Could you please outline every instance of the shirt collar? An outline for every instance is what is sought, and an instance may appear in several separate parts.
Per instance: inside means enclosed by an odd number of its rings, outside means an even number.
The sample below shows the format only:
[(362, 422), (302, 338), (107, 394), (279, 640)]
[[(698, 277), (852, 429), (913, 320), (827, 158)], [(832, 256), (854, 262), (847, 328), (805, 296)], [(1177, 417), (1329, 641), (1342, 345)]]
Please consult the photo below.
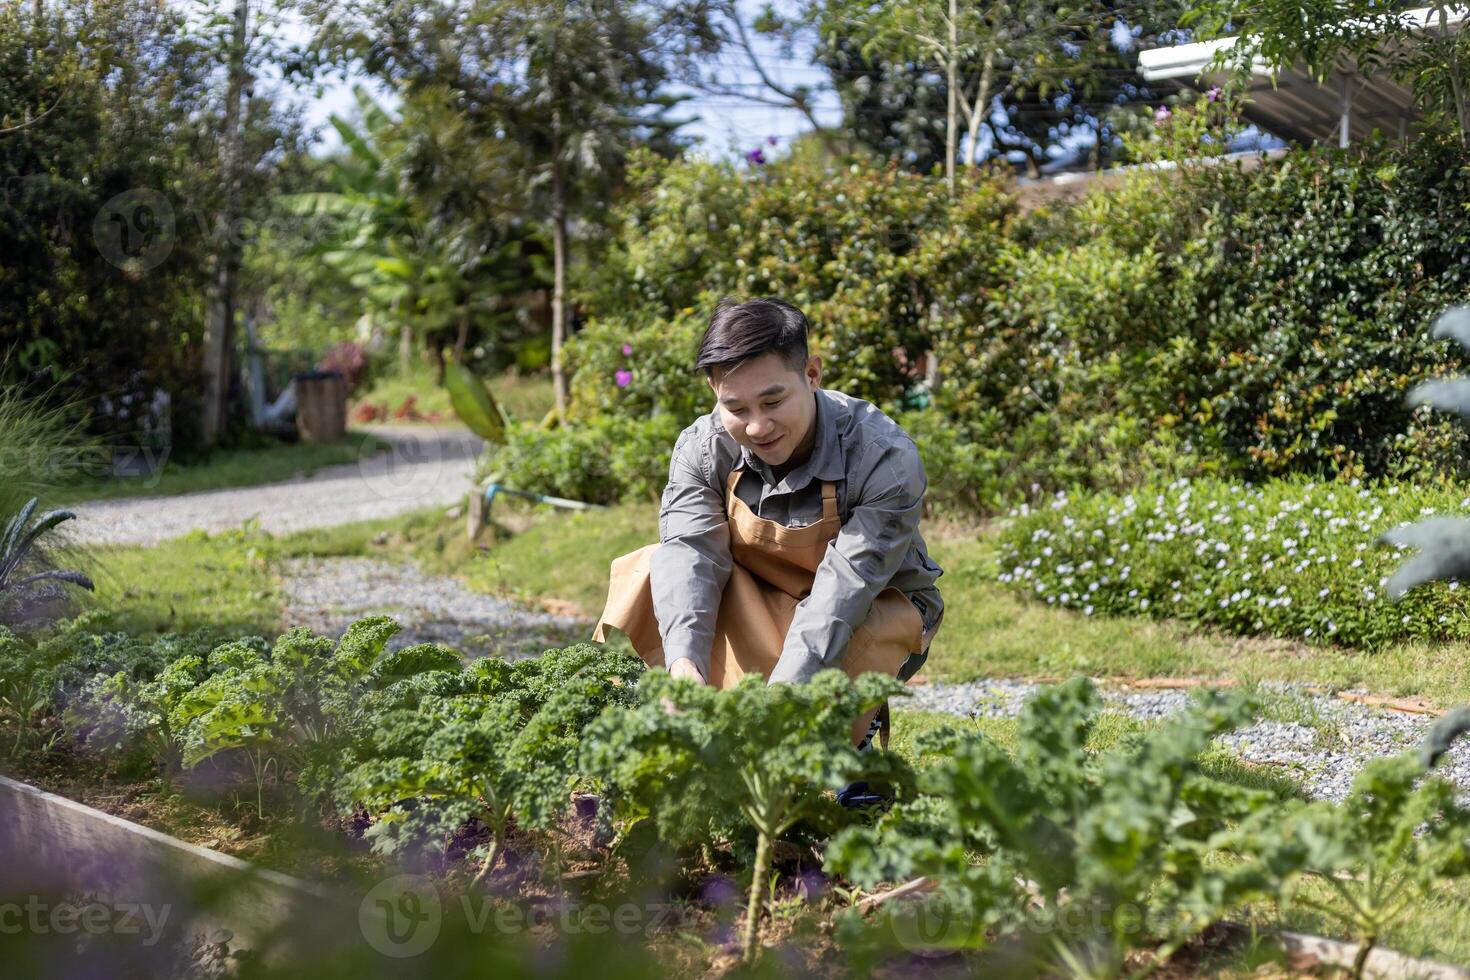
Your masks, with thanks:
[[(789, 472), (781, 482), (787, 491), (794, 492), (803, 489), (814, 479), (829, 481), (840, 481), (845, 474), (836, 405), (827, 397), (824, 388), (815, 391), (816, 411), (814, 422), (816, 437), (812, 452), (807, 461)], [(748, 448), (741, 446), (744, 465), (755, 470), (767, 485), (777, 486), (772, 469)]]

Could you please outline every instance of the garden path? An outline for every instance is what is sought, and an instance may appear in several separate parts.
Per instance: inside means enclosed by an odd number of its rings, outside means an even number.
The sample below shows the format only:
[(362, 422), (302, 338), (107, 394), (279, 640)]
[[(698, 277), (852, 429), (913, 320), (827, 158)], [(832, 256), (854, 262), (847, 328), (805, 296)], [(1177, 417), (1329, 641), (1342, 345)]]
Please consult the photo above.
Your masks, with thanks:
[(283, 588), (286, 596), (285, 627), (305, 626), (322, 635), (338, 636), (355, 620), (372, 615), (389, 615), (404, 627), (388, 644), (392, 650), (427, 641), (445, 644), (477, 657), (495, 653), (511, 659), (538, 654), (548, 648), (591, 638), (592, 624), (580, 618), (537, 611), (515, 602), (472, 591), (453, 578), (429, 575), (413, 566), (369, 558), (341, 557), (299, 559), (287, 563), (283, 570)]
[(273, 484), (166, 496), (83, 502), (68, 508), (77, 514), (76, 534), (88, 543), (150, 545), (199, 529), (214, 532), (237, 528), (248, 519), (257, 519), (263, 531), (284, 533), (386, 517), (433, 505), (444, 505), (464, 501), (483, 441), (463, 428), (441, 425), (383, 426), (370, 430), (374, 436), (390, 444), (390, 450), (351, 464), (323, 468), (312, 475)]

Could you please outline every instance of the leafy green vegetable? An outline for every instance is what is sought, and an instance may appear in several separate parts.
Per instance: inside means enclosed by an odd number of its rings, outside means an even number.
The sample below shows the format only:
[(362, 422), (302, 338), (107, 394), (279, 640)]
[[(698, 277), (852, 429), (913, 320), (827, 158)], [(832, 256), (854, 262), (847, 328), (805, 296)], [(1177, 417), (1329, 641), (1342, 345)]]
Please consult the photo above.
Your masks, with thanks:
[(1164, 941), (1161, 958), (1261, 887), (1264, 878), (1252, 861), (1224, 867), (1211, 859), (1233, 843), (1231, 823), (1272, 803), (1270, 795), (1229, 785), (1202, 776), (1198, 757), (1213, 737), (1236, 726), (1247, 717), (1243, 701), (1216, 694), (1158, 730), (1094, 760), (1083, 751), (1101, 704), (1090, 680), (1079, 679), (1041, 690), (1023, 709), (1014, 754), (979, 733), (944, 730), (931, 735), (927, 749), (947, 758), (919, 775), (920, 799), (894, 810), (874, 827), (844, 830), (828, 848), (828, 868), (866, 885), (925, 874), (943, 883), (945, 899), (966, 912), (973, 927), (947, 938), (962, 945), (982, 944), (987, 930), (1013, 941), (1033, 958), (1038, 971), (1072, 977), (1115, 976), (1122, 968), (1125, 954), (1153, 931)]
[(477, 884), (498, 863), (510, 824), (546, 830), (564, 810), (579, 771), (576, 765), (585, 730), (609, 706), (633, 703), (633, 683), (644, 668), (637, 658), (604, 650), (600, 645), (579, 644), (511, 664), (492, 660), (479, 661), (464, 672), (458, 695), (427, 698), (415, 709), (387, 713), (373, 731), (371, 751), (344, 775), (337, 799), (346, 807), (364, 806), (377, 817), (367, 834), (376, 850), (390, 854), (410, 845), (439, 844), (472, 818), (490, 829), (491, 841), (475, 851), (481, 863), (474, 880)]
[[(1430, 768), (1470, 723), (1465, 708), (1444, 718), (1431, 732), (1421, 752), (1370, 760), (1356, 778), (1351, 791), (1343, 803), (1315, 802), (1285, 812), (1264, 814), (1250, 826), (1249, 837), (1284, 904), (1295, 904), (1314, 910), (1352, 937), (1360, 945), (1352, 974), (1361, 978), (1368, 957), (1382, 935), (1450, 879), (1470, 876), (1470, 810), (1458, 803), (1456, 786), (1430, 772)], [(1306, 880), (1325, 884), (1328, 896), (1309, 895), (1301, 886)]]
[(742, 939), (746, 963), (755, 959), (759, 919), (775, 841), (804, 818), (826, 809), (829, 820), (841, 810), (825, 793), (857, 778), (901, 778), (907, 774), (897, 758), (886, 753), (858, 753), (851, 744), (851, 724), (863, 713), (904, 692), (902, 683), (873, 673), (853, 681), (837, 671), (824, 671), (806, 685), (767, 685), (758, 677), (747, 677), (730, 690), (720, 690), (653, 671), (641, 682), (638, 708), (608, 711), (589, 729), (582, 753), (582, 767), (605, 780), (611, 802), (628, 825), (651, 816), (662, 838), (673, 843), (694, 840), (738, 814), (758, 835)]
[(209, 676), (180, 698), (170, 713), (170, 724), (184, 735), (184, 765), (191, 767), (223, 751), (239, 751), (248, 760), (255, 776), (258, 808), (262, 806), (262, 788), (266, 772), (286, 765), (301, 773), (303, 785), (319, 797), (329, 791), (336, 756), (357, 737), (387, 701), (398, 695), (397, 685), (443, 670), (454, 657), (443, 650), (414, 648), (383, 658), (387, 642), (401, 627), (386, 616), (356, 621), (333, 650), (332, 642), (298, 627), (278, 639), (268, 657), (249, 644), (230, 642), (211, 651), (207, 665)]
[(11, 757), (18, 755), (35, 729), (35, 721), (45, 714), (51, 702), (51, 695), (57, 663), (54, 648), (30, 644), (0, 625), (0, 708), (15, 718), (17, 733), (10, 752)]

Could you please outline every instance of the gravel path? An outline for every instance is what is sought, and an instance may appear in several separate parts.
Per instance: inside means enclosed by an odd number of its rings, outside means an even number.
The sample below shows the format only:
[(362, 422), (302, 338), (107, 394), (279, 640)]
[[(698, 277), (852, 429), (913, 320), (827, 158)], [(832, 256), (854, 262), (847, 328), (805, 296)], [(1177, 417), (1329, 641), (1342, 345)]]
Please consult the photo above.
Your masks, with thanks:
[[(1417, 747), (1435, 719), (1429, 716), (1392, 711), (1310, 692), (1293, 685), (1269, 686), (1266, 718), (1219, 739), (1245, 762), (1279, 767), (1283, 774), (1299, 780), (1310, 796), (1334, 800), (1343, 800), (1363, 763), (1373, 757), (1392, 755)], [(991, 680), (957, 684), (927, 684), (914, 686), (903, 707), (948, 713), (964, 717), (1015, 717), (1039, 685), (1023, 681)], [(1107, 707), (1142, 720), (1159, 720), (1181, 711), (1191, 703), (1191, 694), (1181, 690), (1146, 691), (1109, 689), (1100, 685)], [(1437, 770), (1463, 788), (1470, 789), (1470, 742), (1461, 739), (1445, 757)]]
[(80, 539), (89, 543), (153, 544), (199, 529), (214, 532), (235, 528), (254, 517), (265, 531), (281, 533), (380, 518), (425, 507), (464, 501), (482, 441), (458, 427), (419, 425), (374, 428), (371, 434), (391, 444), (391, 450), (352, 464), (323, 468), (311, 476), (278, 483), (173, 496), (85, 502), (70, 507), (78, 516), (74, 529)]
[(428, 575), (410, 565), (399, 565), (368, 558), (299, 559), (285, 566), (286, 626), (306, 626), (321, 634), (336, 637), (357, 619), (373, 615), (390, 615), (405, 627), (388, 644), (395, 649), (423, 642), (438, 642), (477, 656), (496, 654), (512, 659), (538, 654), (547, 648), (590, 638), (592, 625), (578, 618), (539, 612), (511, 602), (469, 590), (454, 579)]

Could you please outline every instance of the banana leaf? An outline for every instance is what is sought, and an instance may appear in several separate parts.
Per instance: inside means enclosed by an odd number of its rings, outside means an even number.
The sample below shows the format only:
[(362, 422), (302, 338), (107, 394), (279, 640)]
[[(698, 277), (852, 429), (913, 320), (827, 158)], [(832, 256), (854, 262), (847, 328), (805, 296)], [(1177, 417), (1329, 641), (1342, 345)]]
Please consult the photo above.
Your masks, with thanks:
[(481, 379), (463, 365), (455, 361), (451, 361), (445, 365), (444, 381), (452, 406), (462, 422), (474, 433), (492, 444), (504, 444), (506, 423), (504, 417), (490, 392)]

